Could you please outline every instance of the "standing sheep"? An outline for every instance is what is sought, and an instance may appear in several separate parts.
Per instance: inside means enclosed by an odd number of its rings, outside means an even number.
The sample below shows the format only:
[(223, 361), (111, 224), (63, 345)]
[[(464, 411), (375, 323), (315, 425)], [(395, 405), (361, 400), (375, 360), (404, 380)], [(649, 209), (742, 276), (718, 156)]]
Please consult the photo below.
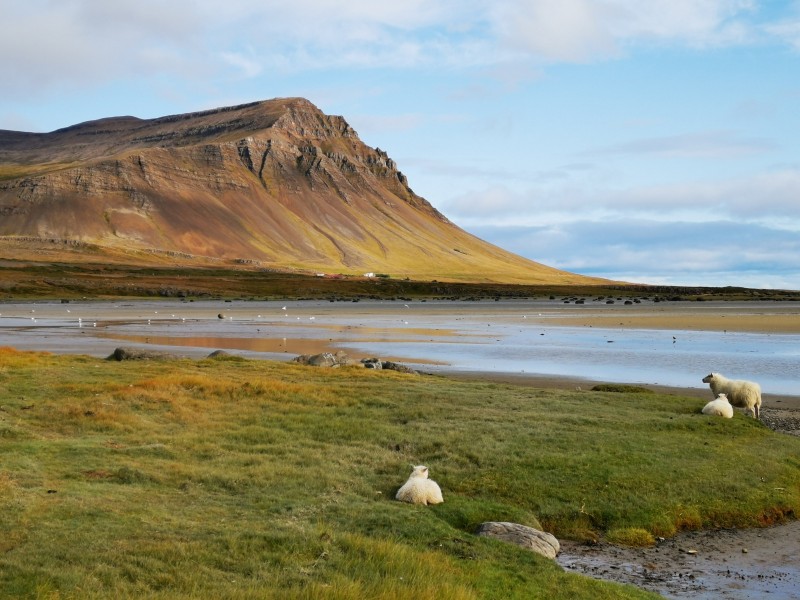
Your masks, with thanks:
[(724, 393), (720, 393), (716, 399), (706, 404), (701, 411), (703, 414), (723, 417), (726, 418), (732, 418), (734, 411), (732, 406)]
[(428, 467), (420, 465), (414, 467), (410, 476), (403, 486), (399, 489), (396, 495), (397, 500), (414, 504), (438, 504), (443, 502), (441, 489), (435, 481), (428, 479)]
[(751, 414), (754, 418), (759, 419), (760, 408), (761, 404), (761, 390), (759, 385), (753, 382), (742, 380), (731, 380), (718, 373), (712, 373), (702, 379), (703, 382), (709, 384), (711, 390), (715, 397), (720, 393), (724, 393), (727, 397), (731, 405), (745, 409), (746, 413)]

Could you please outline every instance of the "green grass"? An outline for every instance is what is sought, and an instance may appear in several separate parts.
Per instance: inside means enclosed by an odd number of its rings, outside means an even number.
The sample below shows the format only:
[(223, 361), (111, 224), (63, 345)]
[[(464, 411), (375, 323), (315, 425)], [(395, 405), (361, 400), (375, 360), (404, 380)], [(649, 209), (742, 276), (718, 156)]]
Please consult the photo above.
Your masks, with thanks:
[(642, 386), (623, 384), (615, 384), (599, 384), (592, 387), (591, 391), (626, 393), (648, 394), (653, 392), (649, 389)]
[[(732, 421), (699, 415), (698, 399), (656, 394), (561, 391), (356, 369), (324, 370), (292, 364), (237, 359), (125, 362), (21, 352), (0, 349), (0, 597), (86, 598), (653, 598), (640, 590), (565, 573), (555, 563), (504, 543), (474, 536), (474, 528), (485, 520), (509, 520), (544, 529), (563, 539), (607, 539), (636, 544), (685, 529), (765, 525), (795, 517), (800, 505), (800, 440), (775, 433), (738, 413)], [(434, 507), (409, 506), (392, 500), (414, 464), (427, 464), (444, 492), (445, 503)]]

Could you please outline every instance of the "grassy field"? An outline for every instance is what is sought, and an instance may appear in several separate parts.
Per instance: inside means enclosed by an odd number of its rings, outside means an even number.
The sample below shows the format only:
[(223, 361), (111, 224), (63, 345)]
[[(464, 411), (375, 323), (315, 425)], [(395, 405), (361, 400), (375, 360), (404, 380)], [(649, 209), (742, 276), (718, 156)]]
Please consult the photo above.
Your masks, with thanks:
[[(117, 363), (84, 356), (59, 356), (0, 349), (0, 596), (10, 598), (520, 598), (650, 598), (652, 594), (563, 572), (557, 564), (512, 546), (472, 535), (476, 525), (487, 520), (508, 520), (546, 529), (562, 539), (604, 539), (639, 544), (686, 529), (765, 525), (796, 517), (800, 505), (800, 439), (775, 433), (738, 413), (732, 421), (704, 417), (697, 399), (628, 390), (620, 392), (562, 391), (349, 368), (334, 370), (235, 358)], [(435, 507), (410, 506), (392, 499), (414, 464), (427, 464), (446, 501)]]

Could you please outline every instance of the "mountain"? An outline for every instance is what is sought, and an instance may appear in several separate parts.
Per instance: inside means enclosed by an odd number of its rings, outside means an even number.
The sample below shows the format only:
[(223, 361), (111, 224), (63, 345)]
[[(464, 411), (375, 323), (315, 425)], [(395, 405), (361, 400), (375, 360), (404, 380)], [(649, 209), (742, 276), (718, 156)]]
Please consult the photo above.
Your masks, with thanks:
[(560, 284), (608, 283), (540, 265), (487, 243), (458, 228), (413, 190), (385, 151), (365, 145), (343, 117), (326, 115), (304, 98), (287, 98), (146, 120), (128, 116), (95, 120), (47, 133), (0, 131), (0, 250), (5, 258), (78, 262), (105, 261), (131, 264), (217, 265), (347, 274), (379, 273), (401, 278)]

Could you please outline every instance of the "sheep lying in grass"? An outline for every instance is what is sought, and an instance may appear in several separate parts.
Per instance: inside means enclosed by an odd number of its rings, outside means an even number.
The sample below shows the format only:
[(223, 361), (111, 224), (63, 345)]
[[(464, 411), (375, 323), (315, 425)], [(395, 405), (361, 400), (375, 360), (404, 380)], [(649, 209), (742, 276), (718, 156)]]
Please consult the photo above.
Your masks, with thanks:
[(429, 472), (428, 467), (420, 465), (414, 467), (410, 476), (406, 482), (398, 491), (396, 495), (397, 500), (414, 504), (438, 504), (443, 502), (441, 489), (435, 481), (428, 479)]
[(724, 393), (732, 406), (744, 408), (746, 413), (751, 414), (754, 418), (759, 419), (760, 408), (761, 404), (761, 390), (759, 385), (753, 382), (742, 380), (731, 380), (718, 373), (712, 373), (702, 379), (703, 382), (709, 384), (711, 390), (715, 397), (720, 393)]
[(701, 411), (703, 414), (723, 417), (726, 418), (733, 418), (733, 407), (724, 393), (720, 393), (716, 399), (706, 404)]

